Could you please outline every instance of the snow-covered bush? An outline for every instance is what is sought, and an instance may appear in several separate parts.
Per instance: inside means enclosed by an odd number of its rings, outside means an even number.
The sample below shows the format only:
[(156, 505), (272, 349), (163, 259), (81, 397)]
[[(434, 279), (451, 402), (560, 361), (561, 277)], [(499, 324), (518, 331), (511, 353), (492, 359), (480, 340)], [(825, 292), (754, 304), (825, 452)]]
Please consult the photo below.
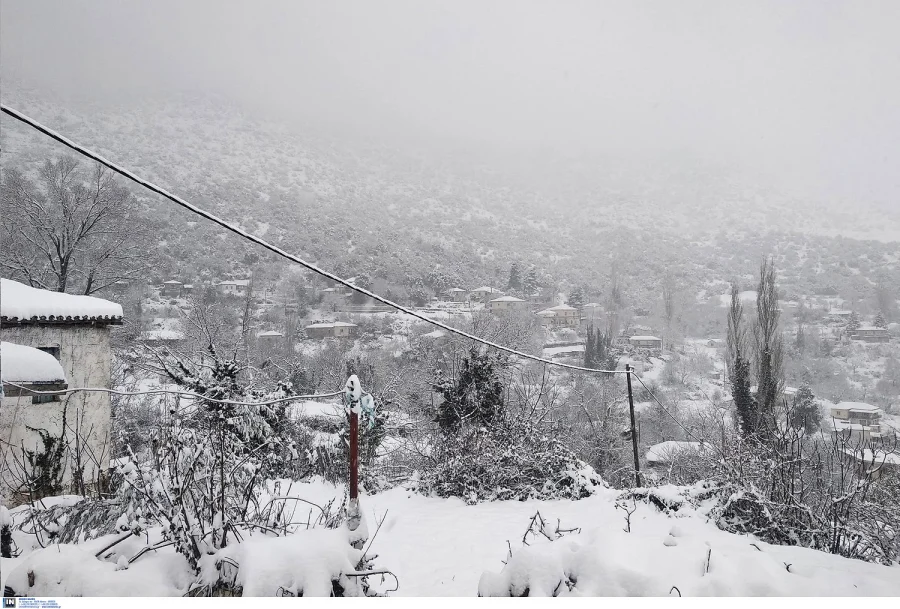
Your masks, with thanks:
[(486, 426), (464, 426), (457, 432), (444, 434), (432, 457), (431, 465), (422, 473), (419, 483), (420, 491), (444, 497), (460, 497), (471, 503), (496, 500), (552, 499), (556, 498), (577, 499), (589, 496), (605, 484), (594, 470), (558, 441), (547, 436), (528, 423), (503, 417)]

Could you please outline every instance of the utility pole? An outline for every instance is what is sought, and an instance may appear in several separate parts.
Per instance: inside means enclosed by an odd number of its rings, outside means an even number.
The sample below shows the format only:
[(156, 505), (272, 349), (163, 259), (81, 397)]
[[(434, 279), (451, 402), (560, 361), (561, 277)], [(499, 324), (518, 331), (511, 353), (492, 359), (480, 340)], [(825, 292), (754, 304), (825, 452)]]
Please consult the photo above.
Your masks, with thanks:
[(641, 485), (637, 435), (631, 375), (633, 374), (633, 367), (629, 364), (625, 364), (628, 399), (629, 403), (631, 427), (631, 434), (635, 474), (635, 481), (636, 487), (640, 487)]

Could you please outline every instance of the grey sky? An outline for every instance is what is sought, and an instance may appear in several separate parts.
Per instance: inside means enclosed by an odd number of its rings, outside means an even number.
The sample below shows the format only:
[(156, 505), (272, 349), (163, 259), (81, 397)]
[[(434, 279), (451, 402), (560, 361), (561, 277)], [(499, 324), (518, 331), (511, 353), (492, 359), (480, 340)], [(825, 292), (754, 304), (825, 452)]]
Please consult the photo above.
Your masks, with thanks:
[(74, 89), (90, 97), (114, 96), (117, 100), (167, 89), (213, 90), (277, 118), (325, 121), (369, 132), (411, 134), (421, 141), (453, 139), (519, 149), (559, 149), (585, 152), (693, 156), (776, 173), (789, 181), (900, 204), (900, 1), (831, 1), (485, 2), (357, 2), (115, 1), (55, 2), (3, 0), (0, 27), (2, 72), (60, 90)]

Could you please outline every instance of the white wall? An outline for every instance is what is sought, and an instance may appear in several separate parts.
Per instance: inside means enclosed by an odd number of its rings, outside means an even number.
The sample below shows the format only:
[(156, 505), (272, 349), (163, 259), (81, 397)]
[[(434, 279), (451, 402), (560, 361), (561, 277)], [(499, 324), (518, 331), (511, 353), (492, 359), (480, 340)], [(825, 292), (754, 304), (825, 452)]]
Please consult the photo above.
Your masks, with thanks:
[[(64, 397), (62, 403), (30, 404), (30, 398), (5, 398), (2, 403), (3, 411), (0, 438), (11, 434), (24, 438), (37, 435), (32, 432), (8, 428), (12, 423), (12, 415), (7, 419), (7, 400), (20, 400), (8, 405), (20, 413), (14, 425), (19, 426), (19, 421), (27, 421), (31, 427), (45, 428), (52, 433), (60, 433), (62, 406), (66, 406), (67, 439), (73, 449), (75, 445), (75, 433), (77, 430), (86, 446), (83, 451), (85, 460), (84, 478), (86, 483), (94, 482), (98, 473), (94, 459), (105, 469), (110, 459), (110, 394), (95, 392), (87, 393), (81, 392)], [(60, 347), (60, 359), (69, 387), (93, 387), (110, 388), (111, 353), (108, 327), (84, 325), (39, 325), (0, 327), (0, 337), (6, 341), (34, 347)], [(63, 480), (66, 485), (71, 481), (72, 456)]]

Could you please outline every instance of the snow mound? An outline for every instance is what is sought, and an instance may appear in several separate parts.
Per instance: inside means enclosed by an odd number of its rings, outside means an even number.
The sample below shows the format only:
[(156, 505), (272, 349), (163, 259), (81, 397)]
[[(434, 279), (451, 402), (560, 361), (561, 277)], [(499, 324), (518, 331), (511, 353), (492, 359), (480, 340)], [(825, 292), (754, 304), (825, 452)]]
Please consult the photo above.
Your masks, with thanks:
[(0, 279), (0, 316), (5, 321), (45, 320), (54, 321), (120, 321), (124, 314), (121, 305), (100, 298), (56, 292), (34, 288), (12, 280)]
[(851, 560), (805, 548), (769, 545), (746, 537), (701, 531), (694, 527), (685, 532), (675, 525), (665, 533), (658, 526), (644, 532), (640, 523), (629, 534), (620, 528), (604, 527), (515, 551), (500, 573), (484, 572), (478, 586), (479, 596), (888, 596), (900, 595), (900, 569)]
[(63, 370), (58, 360), (48, 353), (35, 348), (12, 343), (0, 341), (0, 378), (1, 382), (24, 383), (38, 383), (65, 382), (66, 378)]
[(187, 562), (173, 553), (158, 557), (150, 556), (134, 563), (127, 569), (118, 569), (115, 563), (102, 561), (94, 557), (93, 553), (78, 545), (60, 544), (36, 551), (24, 558), (10, 573), (4, 584), (12, 589), (17, 595), (31, 597), (71, 597), (180, 596), (184, 594), (191, 580), (191, 575)]
[(346, 573), (354, 572), (354, 567), (360, 560), (363, 551), (351, 548), (347, 529), (313, 529), (285, 537), (255, 537), (227, 547), (201, 561), (201, 581), (210, 585), (223, 577), (219, 570), (230, 564), (222, 559), (227, 559), (239, 565), (233, 576), (234, 584), (241, 587), (243, 597), (276, 596), (281, 589), (296, 596), (331, 596), (333, 589), (333, 582), (337, 582), (348, 596), (359, 592), (358, 584), (353, 577), (346, 577)]

